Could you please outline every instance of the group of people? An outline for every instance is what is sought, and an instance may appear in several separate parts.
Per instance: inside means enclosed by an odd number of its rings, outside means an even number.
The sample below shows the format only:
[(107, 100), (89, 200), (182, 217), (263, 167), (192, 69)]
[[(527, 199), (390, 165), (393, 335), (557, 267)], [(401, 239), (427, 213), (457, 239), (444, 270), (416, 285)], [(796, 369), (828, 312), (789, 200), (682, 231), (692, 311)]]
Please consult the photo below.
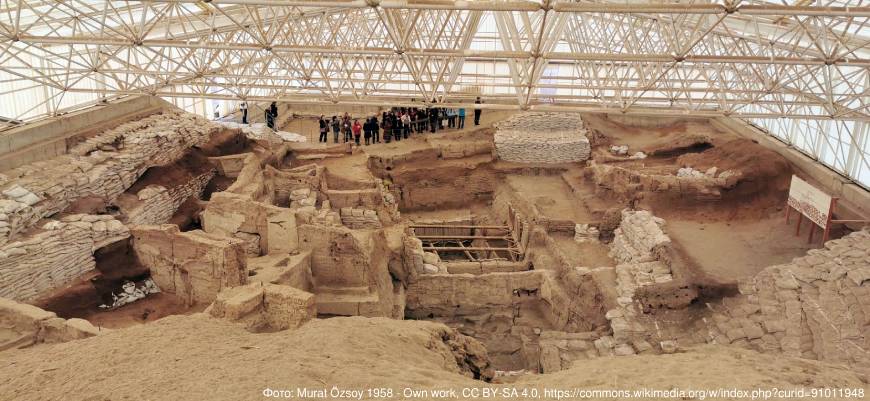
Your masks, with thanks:
[[(422, 133), (428, 130), (432, 133), (447, 128), (464, 129), (466, 113), (464, 108), (395, 108), (391, 110), (383, 112), (380, 119), (376, 116), (369, 117), (362, 123), (357, 119), (352, 119), (347, 112), (342, 117), (334, 116), (328, 120), (321, 114), (319, 121), (319, 142), (328, 143), (328, 132), (332, 130), (334, 143), (339, 143), (340, 137), (345, 142), (353, 142), (359, 146), (364, 139), (365, 145), (380, 143), (382, 139), (386, 143), (396, 140), (407, 139), (415, 132)], [(475, 107), (474, 114), (474, 125), (480, 125), (481, 110)], [(480, 104), (482, 100), (478, 97), (474, 103)]]

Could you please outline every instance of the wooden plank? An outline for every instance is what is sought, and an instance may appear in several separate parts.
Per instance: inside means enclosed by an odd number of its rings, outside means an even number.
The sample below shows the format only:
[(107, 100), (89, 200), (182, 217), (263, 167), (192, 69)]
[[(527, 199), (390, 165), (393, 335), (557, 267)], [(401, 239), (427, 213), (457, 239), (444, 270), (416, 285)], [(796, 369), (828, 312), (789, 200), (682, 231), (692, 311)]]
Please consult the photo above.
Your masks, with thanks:
[(444, 240), (467, 239), (481, 239), (504, 240), (508, 240), (511, 239), (507, 236), (498, 236), (476, 235), (458, 235), (454, 236), (446, 235), (418, 235), (417, 238), (423, 240)]
[(515, 248), (495, 247), (442, 247), (428, 246), (424, 246), (423, 249), (426, 250), (451, 251), (466, 251), (464, 250), (473, 251), (511, 251), (515, 252), (519, 251)]
[[(464, 252), (468, 258), (472, 261), (476, 261), (476, 259), (469, 251), (465, 250)], [(460, 247), (465, 248), (466, 248), (462, 242), (463, 241), (456, 241), (459, 245)]]
[(445, 228), (468, 229), (500, 229), (507, 230), (510, 228), (507, 226), (488, 226), (466, 225), (411, 225), (408, 227), (415, 228)]

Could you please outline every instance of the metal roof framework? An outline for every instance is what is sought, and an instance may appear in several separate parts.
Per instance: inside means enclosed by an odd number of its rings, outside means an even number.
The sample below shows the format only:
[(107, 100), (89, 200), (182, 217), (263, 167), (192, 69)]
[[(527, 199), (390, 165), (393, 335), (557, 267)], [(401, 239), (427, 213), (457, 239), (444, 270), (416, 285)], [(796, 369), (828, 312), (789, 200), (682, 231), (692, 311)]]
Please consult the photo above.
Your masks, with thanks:
[(271, 100), (303, 104), (416, 105), (444, 101), (468, 106), (476, 96), (484, 96), (485, 108), (615, 112), (737, 117), (747, 119), (866, 187), (870, 185), (870, 133), (870, 1), (866, 0), (696, 0), (671, 1), (453, 0), (208, 0), (101, 1), (97, 0), (0, 0), (0, 99), (13, 103), (0, 116), (9, 121), (22, 121), (56, 114), (116, 96), (147, 94), (176, 99)]

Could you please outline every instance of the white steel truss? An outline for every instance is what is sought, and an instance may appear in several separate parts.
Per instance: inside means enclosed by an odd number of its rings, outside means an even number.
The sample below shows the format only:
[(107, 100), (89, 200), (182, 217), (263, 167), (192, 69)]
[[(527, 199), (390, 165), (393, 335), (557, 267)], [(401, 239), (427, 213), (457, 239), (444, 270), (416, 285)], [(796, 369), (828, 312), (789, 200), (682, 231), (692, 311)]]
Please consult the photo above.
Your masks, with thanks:
[[(146, 94), (164, 97), (359, 105), (421, 105), (439, 101), (469, 106), (477, 95), (485, 98), (484, 108), (657, 113), (684, 115), (732, 116), (750, 119), (765, 127), (791, 130), (777, 137), (787, 141), (798, 131), (813, 128), (844, 134), (857, 153), (836, 151), (837, 159), (826, 163), (820, 144), (802, 148), (819, 160), (868, 186), (870, 179), (866, 134), (870, 111), (870, 0), (582, 0), (326, 0), (304, 1), (268, 0), (163, 0), (139, 1), (59, 0), (0, 0), (0, 96), (8, 98), (24, 94), (39, 101), (17, 102), (13, 110), (0, 110), (0, 121), (19, 121), (49, 115), (114, 96)], [(769, 123), (777, 119), (800, 120), (794, 123)]]

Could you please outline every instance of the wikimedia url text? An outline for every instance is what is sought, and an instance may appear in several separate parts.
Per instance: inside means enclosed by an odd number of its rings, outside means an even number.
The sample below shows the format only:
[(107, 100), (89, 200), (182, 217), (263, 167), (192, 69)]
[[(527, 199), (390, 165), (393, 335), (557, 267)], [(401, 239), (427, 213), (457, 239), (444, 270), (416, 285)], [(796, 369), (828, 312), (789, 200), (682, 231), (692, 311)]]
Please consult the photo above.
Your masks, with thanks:
[(700, 389), (643, 389), (629, 390), (607, 389), (555, 388), (521, 387), (495, 387), (431, 388), (427, 389), (407, 387), (401, 388), (345, 388), (334, 386), (322, 388), (300, 387), (288, 389), (267, 388), (261, 391), (263, 397), (273, 399), (346, 399), (351, 400), (374, 399), (550, 399), (558, 400), (587, 399), (694, 399), (698, 400), (735, 399), (760, 400), (795, 399), (864, 399), (866, 389), (860, 388), (791, 388), (787, 389), (771, 388), (742, 389), (732, 388)]

